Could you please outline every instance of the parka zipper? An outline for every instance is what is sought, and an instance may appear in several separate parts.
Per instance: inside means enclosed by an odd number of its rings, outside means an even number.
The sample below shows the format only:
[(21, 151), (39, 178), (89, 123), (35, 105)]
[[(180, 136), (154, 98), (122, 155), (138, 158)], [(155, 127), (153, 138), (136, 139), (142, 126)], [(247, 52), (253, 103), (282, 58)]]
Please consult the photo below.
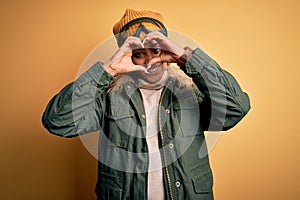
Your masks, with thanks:
[[(170, 176), (169, 171), (167, 167), (167, 159), (166, 152), (164, 146), (164, 140), (162, 128), (161, 119), (161, 106), (159, 106), (159, 111), (158, 109), (159, 117), (159, 127), (161, 142), (163, 154), (163, 159), (166, 172), (167, 179), (170, 196), (170, 199), (173, 200), (174, 200), (173, 195), (172, 189)], [(161, 102), (166, 90), (172, 81), (169, 81), (162, 93), (159, 105), (161, 105)]]

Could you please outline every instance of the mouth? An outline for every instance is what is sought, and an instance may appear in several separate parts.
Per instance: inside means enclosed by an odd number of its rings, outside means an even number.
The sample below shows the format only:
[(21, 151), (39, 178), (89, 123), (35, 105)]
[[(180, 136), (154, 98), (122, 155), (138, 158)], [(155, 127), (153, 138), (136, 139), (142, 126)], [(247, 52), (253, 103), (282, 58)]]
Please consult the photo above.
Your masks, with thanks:
[(146, 71), (147, 69), (147, 73), (150, 73), (148, 74), (156, 72), (161, 66), (161, 63), (157, 63), (155, 64), (154, 64), (147, 66)]

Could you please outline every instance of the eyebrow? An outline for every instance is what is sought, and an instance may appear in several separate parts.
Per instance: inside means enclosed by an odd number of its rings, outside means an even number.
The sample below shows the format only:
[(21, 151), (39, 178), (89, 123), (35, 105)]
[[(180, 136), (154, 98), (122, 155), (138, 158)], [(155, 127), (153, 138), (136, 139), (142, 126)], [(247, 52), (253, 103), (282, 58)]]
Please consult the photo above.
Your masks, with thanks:
[(131, 50), (133, 51), (144, 51), (146, 49), (142, 48), (138, 48), (136, 49)]
[[(160, 48), (159, 45), (160, 44), (156, 42), (155, 44), (151, 44), (149, 48), (151, 49), (152, 48)], [(131, 50), (133, 51), (143, 51), (146, 49), (144, 48), (137, 48), (135, 49)]]

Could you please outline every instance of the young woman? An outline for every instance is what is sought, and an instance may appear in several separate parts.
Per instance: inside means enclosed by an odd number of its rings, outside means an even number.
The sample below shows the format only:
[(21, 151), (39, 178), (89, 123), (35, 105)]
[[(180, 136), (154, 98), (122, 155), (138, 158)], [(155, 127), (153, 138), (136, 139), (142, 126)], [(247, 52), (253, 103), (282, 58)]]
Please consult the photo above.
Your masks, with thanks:
[(100, 129), (99, 150), (98, 180), (96, 190), (97, 198), (102, 200), (113, 199), (128, 199), (132, 200), (153, 199), (157, 200), (168, 199), (193, 199), (204, 200), (213, 199), (213, 179), (205, 143), (204, 131), (221, 131), (230, 129), (238, 123), (250, 109), (248, 94), (244, 93), (232, 75), (225, 71), (211, 58), (200, 49), (183, 48), (176, 44), (167, 37), (167, 30), (163, 24), (163, 20), (160, 14), (152, 11), (139, 11), (127, 9), (120, 21), (114, 26), (113, 30), (119, 46), (118, 50), (107, 63), (97, 62), (74, 82), (68, 85), (57, 94), (49, 103), (43, 115), (43, 124), (50, 132), (63, 137), (73, 137)]

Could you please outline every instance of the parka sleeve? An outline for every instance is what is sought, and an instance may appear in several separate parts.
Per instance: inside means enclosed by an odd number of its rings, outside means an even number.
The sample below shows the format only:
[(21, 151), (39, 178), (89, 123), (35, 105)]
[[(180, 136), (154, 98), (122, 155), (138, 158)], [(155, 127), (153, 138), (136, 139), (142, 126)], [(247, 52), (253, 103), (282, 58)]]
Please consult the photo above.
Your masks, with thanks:
[(82, 134), (99, 130), (103, 114), (103, 108), (105, 108), (105, 101), (106, 91), (113, 81), (113, 77), (105, 71), (100, 62), (97, 62), (87, 71), (80, 76), (76, 81), (71, 83), (66, 86), (50, 100), (42, 116), (42, 122), (44, 126), (49, 132), (62, 137), (73, 137)]
[(205, 130), (214, 131), (228, 130), (237, 124), (247, 113), (250, 109), (250, 103), (249, 96), (244, 92), (242, 90), (235, 78), (229, 73), (221, 68), (214, 60), (201, 50), (198, 48), (192, 52), (192, 55), (181, 68), (187, 75), (191, 77), (200, 91), (204, 96), (204, 101), (200, 105), (200, 116), (202, 128)]

